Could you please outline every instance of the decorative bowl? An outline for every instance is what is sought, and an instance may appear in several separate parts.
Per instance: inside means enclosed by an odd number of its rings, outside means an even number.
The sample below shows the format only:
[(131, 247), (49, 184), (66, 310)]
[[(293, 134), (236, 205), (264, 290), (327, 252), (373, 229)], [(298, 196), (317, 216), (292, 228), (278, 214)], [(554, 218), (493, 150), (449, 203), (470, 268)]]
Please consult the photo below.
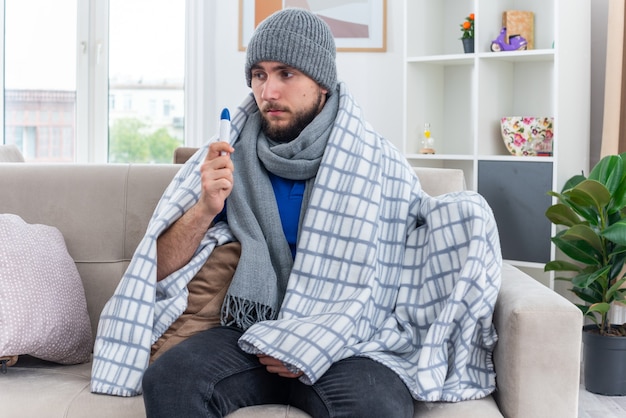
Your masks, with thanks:
[(501, 118), (501, 132), (504, 143), (511, 154), (517, 156), (552, 156), (553, 127), (553, 117), (546, 117), (510, 116)]

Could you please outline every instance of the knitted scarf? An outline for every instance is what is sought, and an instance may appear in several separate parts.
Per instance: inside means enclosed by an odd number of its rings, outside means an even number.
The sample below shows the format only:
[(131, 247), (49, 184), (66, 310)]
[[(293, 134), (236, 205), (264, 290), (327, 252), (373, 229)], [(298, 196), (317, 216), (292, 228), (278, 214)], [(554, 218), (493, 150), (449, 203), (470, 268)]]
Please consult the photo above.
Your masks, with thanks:
[(283, 233), (277, 206), (268, 172), (287, 179), (307, 181), (301, 212), (306, 212), (307, 198), (319, 167), (337, 111), (339, 94), (331, 94), (323, 109), (296, 139), (288, 143), (274, 143), (261, 132), (261, 114), (257, 111), (249, 116), (237, 142), (242, 145), (231, 156), (235, 166), (234, 187), (227, 201), (227, 217), (232, 232), (242, 246), (241, 258), (223, 306), (222, 322), (229, 325), (233, 324), (243, 329), (247, 329), (256, 322), (276, 318), (279, 306), (282, 301), (293, 262), (290, 249)]

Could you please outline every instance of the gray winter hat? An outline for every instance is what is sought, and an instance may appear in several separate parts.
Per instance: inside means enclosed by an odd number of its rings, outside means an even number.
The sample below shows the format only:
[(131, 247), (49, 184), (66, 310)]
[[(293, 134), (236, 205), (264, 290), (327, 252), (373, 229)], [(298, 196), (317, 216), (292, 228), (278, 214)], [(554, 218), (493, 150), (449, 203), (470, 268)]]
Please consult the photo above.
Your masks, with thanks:
[(251, 87), (251, 69), (254, 64), (264, 61), (277, 61), (298, 69), (332, 93), (337, 85), (337, 76), (335, 59), (336, 55), (336, 49), (334, 39), (330, 29), (326, 23), (314, 14), (304, 9), (294, 8), (287, 8), (274, 13), (260, 23), (249, 42), (247, 48), (245, 71), (247, 85)]

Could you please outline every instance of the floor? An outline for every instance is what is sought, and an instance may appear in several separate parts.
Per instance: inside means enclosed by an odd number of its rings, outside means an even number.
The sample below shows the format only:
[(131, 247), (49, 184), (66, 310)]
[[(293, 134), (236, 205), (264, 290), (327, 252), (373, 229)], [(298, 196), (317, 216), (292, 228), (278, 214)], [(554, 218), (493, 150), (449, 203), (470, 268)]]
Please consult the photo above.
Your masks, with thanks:
[(579, 395), (579, 411), (578, 418), (601, 418), (626, 417), (626, 396), (604, 396), (591, 393), (585, 390), (584, 386), (581, 383)]

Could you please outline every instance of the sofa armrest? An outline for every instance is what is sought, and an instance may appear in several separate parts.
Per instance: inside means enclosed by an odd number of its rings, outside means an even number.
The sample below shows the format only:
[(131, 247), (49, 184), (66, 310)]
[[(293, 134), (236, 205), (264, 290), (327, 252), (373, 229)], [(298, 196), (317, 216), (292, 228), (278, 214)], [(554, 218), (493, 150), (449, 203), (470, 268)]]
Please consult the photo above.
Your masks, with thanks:
[(181, 146), (176, 148), (174, 152), (173, 161), (176, 164), (183, 164), (197, 152), (199, 148), (193, 147), (185, 147)]
[(573, 417), (578, 415), (578, 397), (580, 381), (580, 362), (583, 319), (581, 311), (564, 297), (546, 287), (518, 269), (505, 263), (502, 270), (502, 283), (494, 314), (494, 323), (498, 332), (499, 338), (494, 354), (497, 384), (495, 396), (504, 417)]
[(0, 162), (24, 162), (25, 160), (23, 155), (19, 149), (15, 145), (11, 144), (4, 145), (0, 144)]
[(413, 167), (413, 168), (419, 179), (423, 190), (431, 196), (438, 196), (447, 193), (466, 190), (464, 171), (460, 169), (440, 168), (418, 167)]

